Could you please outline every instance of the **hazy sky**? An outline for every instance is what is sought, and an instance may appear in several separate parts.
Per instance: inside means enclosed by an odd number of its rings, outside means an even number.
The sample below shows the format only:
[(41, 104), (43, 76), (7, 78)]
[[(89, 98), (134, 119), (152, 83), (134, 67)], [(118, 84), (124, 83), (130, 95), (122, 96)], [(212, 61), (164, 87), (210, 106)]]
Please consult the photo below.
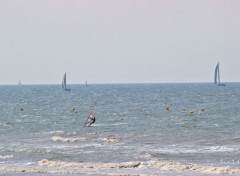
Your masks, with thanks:
[(84, 84), (86, 79), (91, 83), (138, 83), (187, 82), (212, 82), (215, 65), (220, 61), (221, 77), (223, 82), (240, 82), (240, 0), (0, 0), (0, 84), (17, 84), (19, 79), (24, 84), (60, 84), (64, 73), (67, 72), (68, 83)]

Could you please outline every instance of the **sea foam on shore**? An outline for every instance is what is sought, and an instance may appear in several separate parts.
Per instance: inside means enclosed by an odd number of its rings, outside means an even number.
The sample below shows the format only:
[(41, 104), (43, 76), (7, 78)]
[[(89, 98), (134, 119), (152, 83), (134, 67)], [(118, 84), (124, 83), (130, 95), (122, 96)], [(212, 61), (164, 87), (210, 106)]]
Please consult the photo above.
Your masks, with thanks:
[(240, 175), (240, 168), (236, 168), (216, 166), (209, 166), (197, 164), (188, 164), (173, 162), (154, 160), (144, 162), (136, 161), (117, 163), (93, 163), (71, 162), (67, 162), (63, 161), (46, 159), (43, 159), (39, 161), (38, 160), (37, 165), (25, 166), (0, 166), (0, 173), (27, 173), (31, 174), (35, 173), (50, 174), (87, 174), (110, 175), (126, 175), (124, 174), (131, 175), (162, 175), (162, 173), (167, 172), (175, 173), (179, 175), (190, 174), (195, 175), (199, 174), (202, 175), (206, 174), (207, 175), (217, 175), (221, 174), (228, 175)]

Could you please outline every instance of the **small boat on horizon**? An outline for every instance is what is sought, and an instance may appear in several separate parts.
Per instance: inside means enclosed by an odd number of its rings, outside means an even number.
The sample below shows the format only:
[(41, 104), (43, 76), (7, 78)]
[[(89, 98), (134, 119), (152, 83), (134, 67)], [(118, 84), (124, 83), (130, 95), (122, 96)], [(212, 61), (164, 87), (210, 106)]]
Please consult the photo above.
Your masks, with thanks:
[(63, 90), (67, 91), (71, 91), (71, 89), (69, 88), (67, 88), (66, 81), (66, 72), (63, 77), (62, 84), (62, 86)]
[(220, 74), (219, 61), (215, 68), (214, 80), (214, 84), (218, 85), (219, 86), (226, 86), (226, 83), (221, 83), (220, 80)]

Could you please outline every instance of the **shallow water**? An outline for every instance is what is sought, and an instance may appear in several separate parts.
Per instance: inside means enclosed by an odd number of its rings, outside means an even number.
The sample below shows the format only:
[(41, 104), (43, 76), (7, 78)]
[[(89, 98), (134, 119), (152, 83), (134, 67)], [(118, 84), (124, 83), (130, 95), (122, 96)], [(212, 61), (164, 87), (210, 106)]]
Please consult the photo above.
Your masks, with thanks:
[[(206, 166), (240, 168), (240, 162), (240, 83), (230, 83), (225, 87), (220, 87), (207, 83), (205, 84), (140, 84), (90, 85), (86, 87), (82, 85), (71, 85), (72, 92), (62, 91), (60, 85), (8, 86), (0, 86), (0, 167), (22, 167), (43, 169), (47, 166), (39, 166), (39, 162), (45, 159), (68, 163), (98, 163), (151, 162), (155, 161), (178, 162), (183, 164), (195, 164)], [(96, 122), (90, 127), (83, 127), (88, 114), (92, 109), (95, 101), (97, 101), (96, 112)], [(152, 174), (160, 170), (146, 164), (141, 167), (143, 173)], [(162, 174), (172, 174), (166, 171)], [(50, 165), (46, 170), (51, 170)]]

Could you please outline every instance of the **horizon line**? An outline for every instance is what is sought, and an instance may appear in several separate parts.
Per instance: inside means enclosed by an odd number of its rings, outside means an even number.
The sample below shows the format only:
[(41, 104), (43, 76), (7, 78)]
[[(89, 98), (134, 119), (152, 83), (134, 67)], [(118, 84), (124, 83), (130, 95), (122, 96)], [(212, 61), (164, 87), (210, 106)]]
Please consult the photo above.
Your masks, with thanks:
[[(112, 83), (88, 83), (88, 85), (111, 85), (128, 84), (215, 84), (212, 82), (129, 82), (123, 83), (125, 82), (120, 83), (114, 82)], [(21, 85), (17, 84), (0, 84), (0, 86), (20, 86), (37, 85), (61, 85), (61, 83), (25, 83), (27, 84), (21, 83)], [(85, 83), (70, 83), (67, 85), (85, 85)], [(223, 82), (226, 83), (240, 83), (240, 82)]]

